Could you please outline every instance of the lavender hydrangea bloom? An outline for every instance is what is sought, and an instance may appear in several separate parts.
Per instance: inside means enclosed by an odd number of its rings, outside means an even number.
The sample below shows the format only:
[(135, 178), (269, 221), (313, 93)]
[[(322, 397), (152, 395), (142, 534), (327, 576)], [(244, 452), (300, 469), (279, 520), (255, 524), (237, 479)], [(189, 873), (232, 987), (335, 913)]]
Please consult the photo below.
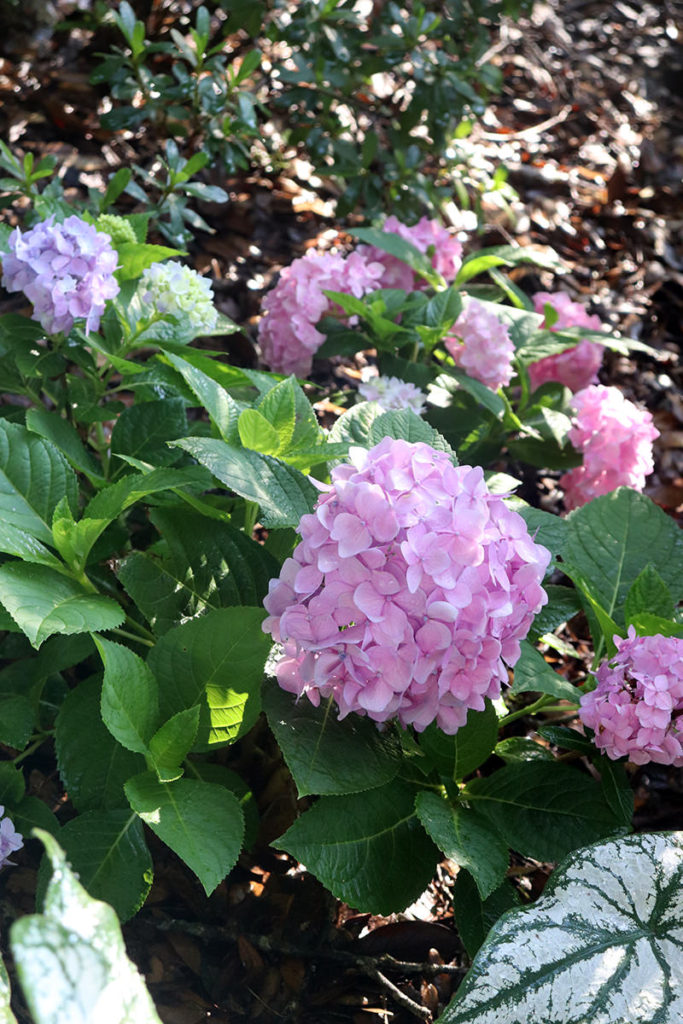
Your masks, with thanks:
[(2, 285), (10, 292), (22, 291), (35, 307), (31, 318), (37, 320), (48, 334), (70, 331), (75, 321), (84, 319), (87, 332), (97, 330), (107, 300), (117, 296), (120, 287), (113, 275), (117, 264), (117, 255), (107, 235), (74, 215), (55, 225), (53, 216), (23, 234), (17, 227), (7, 239), (11, 251), (2, 258)]
[(10, 855), (22, 848), (24, 844), (22, 835), (17, 832), (12, 821), (7, 817), (3, 817), (4, 813), (4, 806), (0, 805), (0, 868), (8, 864), (12, 863), (9, 859)]
[(626, 639), (614, 637), (617, 652), (613, 658), (603, 662), (594, 674), (598, 684), (595, 690), (581, 697), (579, 715), (584, 724), (595, 731), (595, 745), (613, 760), (625, 756), (638, 765), (651, 762), (683, 767), (683, 734), (679, 726), (683, 705), (683, 640), (659, 635), (638, 638), (632, 625)]
[(145, 270), (140, 281), (139, 290), (144, 305), (150, 306), (162, 316), (171, 315), (181, 322), (188, 322), (196, 335), (214, 330), (218, 315), (213, 303), (213, 296), (211, 282), (191, 268), (176, 262), (167, 263), (155, 263)]
[(483, 710), (485, 698), (497, 698), (508, 675), (504, 663), (513, 667), (535, 614), (548, 601), (541, 584), (551, 554), (531, 539), (524, 520), (488, 490), (480, 467), (453, 466), (447, 455), (426, 445), (387, 437), (370, 450), (351, 448), (350, 463), (334, 468), (313, 513), (303, 516), (298, 529), (302, 540), (270, 586), (265, 602), (269, 616), (262, 627), (285, 646), (276, 670), (280, 686), (316, 704), (332, 695), (342, 717), (353, 711), (381, 723), (393, 718), (420, 731), (434, 721), (450, 735), (466, 722), (468, 709)]

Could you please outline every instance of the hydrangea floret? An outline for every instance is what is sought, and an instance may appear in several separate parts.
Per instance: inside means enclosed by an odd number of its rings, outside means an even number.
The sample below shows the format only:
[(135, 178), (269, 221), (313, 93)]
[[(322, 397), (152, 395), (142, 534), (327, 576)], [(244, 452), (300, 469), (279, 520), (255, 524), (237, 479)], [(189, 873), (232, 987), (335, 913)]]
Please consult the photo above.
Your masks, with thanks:
[(313, 356), (326, 338), (315, 326), (323, 317), (334, 309), (335, 305), (324, 293), (324, 289), (341, 292), (358, 298), (381, 287), (379, 282), (384, 268), (379, 263), (367, 260), (355, 252), (347, 256), (312, 249), (282, 270), (278, 283), (263, 299), (264, 315), (259, 323), (258, 334), (263, 360), (275, 372), (306, 377), (311, 369)]
[(143, 272), (138, 288), (141, 299), (147, 313), (163, 317), (171, 315), (182, 324), (188, 323), (195, 335), (212, 331), (216, 326), (218, 315), (214, 305), (211, 282), (193, 269), (180, 263), (171, 261), (164, 263), (154, 263)]
[[(529, 366), (530, 382), (532, 391), (549, 381), (557, 381), (576, 392), (598, 382), (598, 372), (603, 358), (604, 346), (583, 338), (577, 346), (565, 350), (559, 354), (547, 356)], [(544, 314), (546, 305), (551, 305), (557, 314), (557, 319), (550, 328), (554, 332), (576, 327), (584, 327), (590, 330), (598, 331), (605, 330), (598, 316), (588, 314), (581, 304), (573, 301), (566, 292), (549, 293), (539, 292), (532, 296), (536, 313)]]
[(564, 474), (558, 482), (565, 492), (565, 506), (570, 510), (582, 505), (621, 486), (627, 486), (639, 491), (643, 490), (647, 476), (653, 471), (653, 442), (659, 435), (649, 411), (641, 409), (624, 397), (619, 388), (596, 385), (584, 389), (573, 396), (572, 403), (575, 414), (568, 436), (572, 444), (583, 456), (583, 464)]
[(581, 697), (579, 714), (583, 723), (595, 732), (595, 745), (612, 759), (627, 757), (637, 765), (651, 762), (683, 767), (683, 734), (678, 727), (683, 713), (683, 639), (659, 635), (638, 637), (632, 625), (626, 638), (613, 637), (617, 650), (616, 656), (603, 662), (595, 673), (597, 688)]
[(3, 817), (4, 813), (4, 806), (0, 805), (0, 868), (12, 863), (10, 856), (23, 847), (23, 836), (17, 832), (13, 823), (9, 817)]
[(427, 445), (387, 437), (370, 450), (352, 447), (349, 463), (334, 468), (312, 513), (303, 516), (298, 529), (302, 539), (284, 565), (280, 577), (271, 581), (265, 605), (269, 615), (262, 628), (285, 648), (275, 671), (281, 687), (318, 705), (322, 698), (334, 697), (341, 718), (354, 711), (381, 723), (396, 717), (402, 725), (422, 730), (433, 721), (451, 735), (465, 723), (468, 709), (483, 710), (485, 698), (497, 698), (508, 676), (505, 664), (514, 665), (534, 616), (547, 600), (541, 584), (551, 554), (531, 539), (523, 519), (487, 488), (481, 467), (454, 466), (447, 455)]
[[(389, 216), (381, 227), (384, 233), (393, 233), (414, 245), (420, 252), (431, 255), (432, 267), (450, 284), (455, 280), (462, 263), (462, 244), (451, 232), (438, 221), (423, 217), (417, 224), (410, 226), (400, 221), (397, 216)], [(381, 263), (383, 270), (381, 280), (377, 287), (386, 289), (393, 288), (410, 291), (423, 283), (408, 265), (396, 257), (373, 246), (361, 245), (356, 251), (367, 260)]]
[(84, 319), (87, 332), (97, 330), (107, 300), (118, 295), (119, 286), (114, 276), (118, 258), (108, 235), (74, 215), (57, 224), (52, 216), (24, 233), (17, 227), (8, 238), (9, 252), (2, 257), (2, 285), (10, 292), (22, 291), (35, 307), (31, 318), (37, 320), (48, 334), (70, 331), (75, 321)]
[(514, 345), (505, 324), (476, 300), (470, 299), (444, 340), (445, 347), (454, 360), (468, 375), (495, 390), (510, 383), (514, 373), (512, 362), (514, 354)]
[(404, 381), (399, 378), (391, 376), (377, 375), (373, 367), (365, 367), (362, 372), (362, 381), (358, 386), (359, 393), (364, 400), (377, 402), (380, 407), (386, 411), (408, 409), (419, 415), (425, 410), (426, 394), (413, 383)]

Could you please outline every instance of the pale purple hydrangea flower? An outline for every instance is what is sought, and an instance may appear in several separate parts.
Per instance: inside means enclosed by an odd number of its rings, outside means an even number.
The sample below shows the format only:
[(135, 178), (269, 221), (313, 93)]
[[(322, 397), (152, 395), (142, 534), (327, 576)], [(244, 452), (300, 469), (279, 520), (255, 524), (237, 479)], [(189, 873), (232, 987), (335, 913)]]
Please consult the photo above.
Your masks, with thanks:
[(283, 269), (278, 282), (263, 300), (264, 315), (259, 323), (258, 334), (264, 362), (275, 372), (305, 377), (311, 370), (313, 356), (326, 337), (314, 326), (333, 309), (340, 309), (323, 294), (324, 290), (331, 290), (359, 297), (380, 288), (381, 264), (363, 259), (357, 252), (345, 257), (339, 254), (310, 250), (304, 256)]
[(505, 663), (513, 667), (535, 614), (548, 601), (541, 584), (551, 554), (531, 539), (524, 520), (487, 489), (481, 468), (454, 467), (447, 455), (424, 444), (386, 438), (369, 451), (352, 447), (348, 463), (333, 469), (312, 514), (303, 515), (298, 530), (302, 539), (270, 587), (265, 603), (269, 616), (262, 627), (285, 646), (275, 674), (281, 687), (318, 705), (321, 698), (334, 697), (341, 718), (353, 711), (381, 723), (393, 718), (420, 731), (434, 721), (450, 735), (465, 723), (469, 708), (483, 710), (485, 698), (497, 698), (508, 677)]
[(495, 315), (474, 299), (470, 299), (444, 340), (445, 347), (457, 365), (471, 377), (495, 390), (510, 383), (514, 373), (513, 365), (514, 347), (507, 328)]
[(181, 323), (188, 323), (196, 335), (212, 331), (216, 326), (218, 314), (213, 303), (212, 283), (193, 269), (180, 263), (171, 261), (164, 263), (154, 263), (144, 271), (138, 287), (143, 304), (148, 307), (146, 313), (156, 312), (162, 316), (171, 315)]
[[(422, 253), (426, 253), (433, 246), (432, 267), (450, 284), (455, 280), (462, 263), (462, 245), (454, 235), (438, 221), (423, 217), (417, 224), (410, 226), (403, 223), (394, 216), (389, 216), (380, 229), (387, 233), (393, 233), (411, 243)], [(393, 288), (411, 291), (416, 287), (422, 287), (425, 283), (416, 276), (411, 268), (401, 260), (373, 246), (360, 245), (357, 251), (367, 260), (378, 262), (382, 265), (383, 271), (379, 288)]]
[(660, 432), (654, 427), (651, 414), (626, 399), (618, 388), (596, 385), (584, 389), (573, 396), (572, 403), (575, 413), (568, 436), (574, 448), (583, 455), (583, 464), (564, 474), (558, 482), (565, 492), (565, 506), (571, 510), (584, 504), (596, 497), (606, 494), (621, 486), (627, 486), (639, 491), (643, 490), (646, 478), (653, 470), (653, 442)]
[(0, 868), (12, 863), (10, 856), (15, 852), (22, 848), (24, 844), (22, 835), (17, 832), (12, 821), (7, 817), (3, 817), (4, 813), (4, 806), (0, 805)]
[[(551, 355), (537, 361), (529, 366), (530, 380), (532, 391), (549, 381), (558, 381), (574, 393), (598, 382), (597, 374), (603, 358), (604, 346), (583, 338), (577, 346), (565, 350), (559, 354)], [(547, 303), (558, 313), (558, 319), (549, 330), (558, 331), (574, 327), (584, 327), (591, 330), (600, 331), (604, 328), (598, 316), (588, 314), (580, 303), (573, 302), (568, 294), (563, 292), (550, 293), (540, 292), (532, 296), (536, 313), (543, 314)]]
[(362, 381), (358, 386), (358, 390), (362, 398), (367, 401), (375, 401), (382, 408), (388, 411), (408, 409), (419, 415), (425, 410), (426, 394), (411, 382), (406, 382), (397, 377), (377, 375), (373, 368), (366, 368), (362, 372)]
[(613, 760), (625, 756), (637, 764), (656, 763), (683, 767), (683, 734), (679, 727), (683, 710), (683, 639), (659, 636), (636, 637), (634, 626), (630, 626), (627, 640), (614, 636), (617, 652), (615, 656), (603, 662), (594, 674), (598, 684), (595, 690), (581, 696), (579, 716), (584, 724), (595, 731), (595, 745)]
[(117, 265), (117, 255), (107, 235), (74, 215), (55, 225), (53, 216), (23, 234), (17, 227), (7, 239), (11, 251), (2, 257), (2, 285), (10, 292), (22, 291), (35, 307), (31, 318), (37, 320), (48, 334), (70, 331), (76, 320), (85, 319), (85, 331), (97, 331), (106, 301), (118, 295), (119, 286), (113, 275)]

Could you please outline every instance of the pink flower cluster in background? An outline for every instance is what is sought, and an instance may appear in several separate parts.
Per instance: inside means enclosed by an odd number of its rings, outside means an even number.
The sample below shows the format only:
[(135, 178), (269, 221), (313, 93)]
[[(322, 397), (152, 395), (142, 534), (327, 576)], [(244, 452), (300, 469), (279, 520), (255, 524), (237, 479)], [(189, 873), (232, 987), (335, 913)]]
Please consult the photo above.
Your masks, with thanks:
[(382, 266), (353, 253), (347, 257), (338, 254), (309, 250), (304, 257), (295, 260), (282, 270), (278, 283), (263, 299), (264, 315), (259, 323), (258, 334), (264, 362), (275, 372), (306, 377), (311, 369), (313, 356), (324, 340), (324, 336), (315, 326), (322, 317), (331, 311), (334, 304), (323, 294), (323, 290), (332, 290), (359, 297), (382, 286), (379, 282), (383, 271)]
[[(547, 381), (558, 381), (575, 392), (598, 382), (597, 373), (601, 365), (604, 349), (602, 345), (583, 339), (578, 345), (555, 355), (551, 355), (537, 361), (529, 366), (530, 382), (533, 391)], [(539, 292), (532, 296), (536, 313), (543, 314), (546, 304), (551, 305), (559, 317), (550, 329), (555, 332), (574, 327), (584, 327), (591, 330), (599, 331), (604, 329), (600, 319), (594, 315), (589, 315), (580, 303), (573, 302), (568, 294), (563, 292), (550, 293)]]
[(376, 375), (373, 368), (366, 367), (363, 371), (362, 381), (358, 386), (358, 390), (362, 398), (367, 401), (374, 401), (386, 411), (408, 409), (419, 415), (424, 411), (426, 397), (425, 393), (412, 383), (403, 381), (399, 378), (391, 376)]
[[(462, 245), (454, 235), (438, 221), (423, 217), (417, 224), (410, 226), (403, 223), (394, 216), (389, 216), (382, 226), (382, 232), (395, 234), (414, 245), (419, 251), (426, 254), (432, 246), (432, 267), (449, 283), (454, 282), (462, 263)], [(408, 265), (396, 257), (373, 246), (361, 245), (357, 251), (364, 259), (380, 263), (384, 268), (379, 288), (394, 288), (410, 291), (423, 283)]]
[(4, 806), (0, 806), (0, 868), (8, 864), (12, 863), (9, 859), (12, 854), (22, 848), (24, 844), (22, 835), (17, 832), (12, 821), (7, 817), (3, 817), (4, 813)]
[(31, 318), (37, 320), (48, 334), (70, 331), (76, 320), (85, 319), (85, 330), (97, 330), (107, 300), (118, 295), (119, 286), (113, 275), (117, 265), (117, 252), (112, 248), (109, 236), (75, 215), (55, 225), (53, 216), (24, 233), (18, 227), (8, 236), (9, 253), (2, 257), (2, 285), (10, 292), (22, 291), (35, 307)]
[(541, 584), (551, 554), (531, 539), (523, 519), (487, 490), (481, 468), (454, 467), (446, 454), (421, 443), (386, 438), (370, 450), (351, 448), (350, 463), (334, 468), (312, 514), (303, 516), (298, 529), (302, 539), (271, 585), (265, 603), (269, 615), (262, 627), (285, 646), (276, 672), (279, 685), (298, 696), (306, 695), (316, 707), (321, 698), (333, 696), (342, 718), (352, 711), (381, 722), (394, 718), (421, 731), (434, 720), (450, 735), (465, 723), (468, 709), (483, 710), (485, 697), (496, 698), (508, 676), (504, 663), (514, 666), (533, 617), (548, 600)]
[(683, 767), (683, 733), (678, 728), (679, 715), (683, 714), (683, 640), (659, 635), (637, 638), (634, 628), (630, 626), (627, 639), (614, 638), (618, 654), (601, 664), (595, 675), (598, 684), (595, 690), (581, 697), (580, 717), (584, 724), (595, 731), (595, 745), (613, 759), (625, 756), (638, 765), (652, 762)]
[(454, 360), (468, 375), (495, 390), (510, 383), (514, 372), (512, 362), (514, 354), (514, 345), (505, 324), (476, 300), (470, 299), (444, 341), (445, 347)]
[(579, 392), (571, 399), (575, 414), (568, 436), (572, 444), (583, 456), (583, 464), (564, 474), (558, 482), (565, 492), (565, 506), (571, 510), (584, 504), (596, 497), (606, 494), (621, 486), (627, 486), (642, 492), (646, 478), (653, 470), (653, 440), (660, 435), (653, 423), (651, 414), (627, 400), (618, 388), (594, 385)]

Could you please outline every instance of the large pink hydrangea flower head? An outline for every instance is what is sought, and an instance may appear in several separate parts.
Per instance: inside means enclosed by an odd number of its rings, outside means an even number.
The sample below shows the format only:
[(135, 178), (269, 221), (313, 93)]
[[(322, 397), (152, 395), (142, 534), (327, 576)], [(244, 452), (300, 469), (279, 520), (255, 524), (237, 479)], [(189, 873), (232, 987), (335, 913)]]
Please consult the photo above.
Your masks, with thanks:
[(510, 383), (514, 373), (513, 365), (514, 347), (507, 328), (494, 313), (488, 310), (478, 301), (470, 299), (444, 340), (445, 347), (454, 360), (468, 375), (495, 390)]
[[(545, 357), (528, 366), (532, 391), (549, 381), (558, 381), (574, 393), (598, 382), (598, 371), (602, 362), (604, 348), (601, 344), (582, 339), (577, 346), (565, 350), (558, 354)], [(572, 301), (567, 293), (561, 291), (556, 293), (538, 292), (533, 297), (535, 311), (540, 314), (544, 314), (546, 305), (551, 305), (559, 317), (550, 328), (553, 332), (576, 327), (584, 327), (590, 330), (600, 331), (604, 328), (598, 316), (588, 314), (582, 304)]]
[(117, 265), (117, 252), (112, 248), (109, 236), (75, 215), (69, 217), (62, 223), (54, 223), (53, 216), (23, 233), (18, 227), (9, 235), (8, 243), (10, 251), (2, 257), (2, 285), (10, 292), (22, 291), (35, 307), (31, 318), (37, 320), (48, 334), (70, 331), (75, 321), (84, 319), (87, 332), (97, 330), (107, 300), (118, 295), (119, 285), (113, 275)]
[(324, 294), (324, 290), (332, 290), (352, 295), (358, 298), (381, 287), (379, 281), (383, 272), (381, 265), (364, 259), (357, 253), (353, 253), (347, 258), (339, 254), (311, 249), (302, 257), (295, 260), (281, 271), (279, 281), (263, 300), (264, 315), (259, 323), (258, 334), (264, 362), (275, 372), (306, 377), (311, 369), (313, 356), (324, 341), (324, 336), (315, 325), (335, 306)]
[(16, 831), (13, 823), (9, 817), (3, 817), (4, 813), (4, 806), (0, 806), (0, 868), (13, 862), (8, 858), (15, 852), (22, 848), (24, 844), (22, 835)]
[(454, 467), (447, 454), (426, 445), (387, 437), (370, 450), (352, 447), (349, 462), (334, 468), (311, 514), (304, 515), (297, 530), (302, 538), (277, 579), (271, 582), (265, 605), (269, 615), (262, 627), (284, 646), (275, 674), (281, 687), (318, 705), (321, 698), (334, 697), (341, 718), (354, 711), (381, 723), (394, 718), (421, 731), (433, 721), (451, 735), (464, 724), (469, 709), (483, 710), (485, 698), (497, 698), (508, 675), (504, 663), (514, 665), (534, 616), (547, 600), (541, 584), (551, 554), (531, 539), (523, 519), (488, 491), (481, 468)]
[[(425, 253), (432, 249), (432, 267), (449, 283), (454, 282), (462, 263), (462, 246), (459, 240), (438, 221), (423, 217), (417, 224), (410, 226), (403, 223), (393, 215), (388, 217), (382, 226), (382, 231), (395, 234), (414, 245), (420, 252)], [(401, 289), (408, 292), (423, 284), (408, 265), (398, 258), (375, 247), (362, 245), (357, 250), (365, 259), (380, 263), (384, 267), (379, 287)]]
[(595, 385), (584, 389), (573, 396), (572, 403), (575, 414), (568, 436), (572, 444), (583, 456), (583, 464), (564, 474), (558, 482), (565, 492), (565, 506), (570, 510), (580, 506), (597, 497), (608, 493), (620, 486), (627, 486), (639, 491), (643, 490), (647, 476), (653, 471), (653, 442), (659, 435), (649, 411), (641, 409), (624, 397), (618, 388)]
[(596, 673), (597, 688), (581, 697), (579, 714), (583, 723), (595, 732), (595, 745), (612, 759), (627, 757), (637, 765), (652, 762), (683, 768), (683, 733), (679, 726), (683, 712), (683, 639), (661, 636), (638, 637), (631, 625), (626, 639), (614, 637), (617, 654), (601, 664)]

